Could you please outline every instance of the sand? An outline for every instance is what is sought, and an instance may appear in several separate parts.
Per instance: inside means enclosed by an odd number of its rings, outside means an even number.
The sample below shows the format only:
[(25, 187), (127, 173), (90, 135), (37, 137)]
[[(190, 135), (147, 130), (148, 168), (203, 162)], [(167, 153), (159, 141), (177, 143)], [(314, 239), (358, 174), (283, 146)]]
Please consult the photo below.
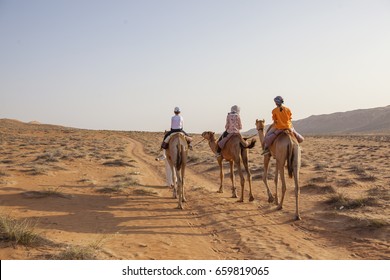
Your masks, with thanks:
[[(206, 143), (202, 142), (190, 151), (185, 180), (187, 201), (184, 210), (176, 210), (177, 202), (172, 196), (172, 190), (166, 185), (164, 163), (154, 161), (163, 133), (82, 130), (32, 123), (28, 124), (7, 120), (0, 120), (0, 215), (20, 221), (28, 220), (34, 224), (38, 238), (30, 244), (24, 245), (3, 235), (0, 241), (0, 260), (41, 259), (63, 259), (74, 258), (112, 260), (142, 259), (147, 260), (167, 260), (171, 259), (192, 260), (240, 260), (247, 259), (286, 260), (390, 259), (389, 229), (390, 137), (377, 135), (340, 137), (336, 136), (307, 137), (302, 146), (302, 163), (300, 183), (301, 194), (300, 205), (302, 221), (294, 221), (295, 202), (292, 179), (287, 180), (287, 192), (283, 210), (277, 211), (276, 205), (268, 203), (262, 177), (262, 159), (259, 145), (250, 151), (250, 166), (253, 177), (253, 192), (256, 200), (249, 203), (247, 183), (243, 204), (232, 198), (227, 166), (223, 193), (217, 193), (219, 186), (219, 173), (216, 160)], [(83, 255), (70, 254), (76, 249), (83, 251)], [(201, 135), (194, 135), (194, 143), (201, 141)], [(274, 189), (271, 170), (269, 186)], [(238, 175), (235, 184), (239, 186)]]

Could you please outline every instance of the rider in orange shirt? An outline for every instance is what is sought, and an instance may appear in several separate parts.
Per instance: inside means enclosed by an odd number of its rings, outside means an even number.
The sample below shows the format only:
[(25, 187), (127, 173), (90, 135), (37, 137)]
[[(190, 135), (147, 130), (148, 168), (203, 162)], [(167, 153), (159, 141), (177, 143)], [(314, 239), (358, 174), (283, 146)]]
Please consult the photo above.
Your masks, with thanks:
[(294, 129), (292, 123), (292, 114), (291, 110), (287, 107), (283, 105), (284, 101), (281, 96), (274, 97), (274, 101), (277, 107), (273, 109), (272, 113), (273, 125), (267, 132), (264, 139), (264, 150), (261, 155), (265, 155), (270, 153), (269, 148), (273, 142), (280, 133), (285, 130), (291, 130), (295, 135), (299, 143), (303, 142), (304, 138), (298, 133)]

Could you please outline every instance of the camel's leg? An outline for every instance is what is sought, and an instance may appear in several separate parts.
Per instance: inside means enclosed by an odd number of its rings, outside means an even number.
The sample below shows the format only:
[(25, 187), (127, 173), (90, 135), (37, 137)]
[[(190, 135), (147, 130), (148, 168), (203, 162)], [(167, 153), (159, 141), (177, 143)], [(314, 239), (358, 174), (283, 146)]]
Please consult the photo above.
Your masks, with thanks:
[(295, 220), (301, 220), (300, 214), (299, 211), (299, 198), (300, 194), (299, 183), (299, 174), (294, 169), (294, 175), (295, 191), (296, 203), (296, 207)]
[(235, 185), (234, 168), (234, 162), (232, 161), (228, 162), (230, 163), (230, 176), (232, 184), (232, 198), (237, 198), (236, 188)]
[[(275, 174), (274, 180), (275, 188), (275, 201), (274, 201), (277, 206), (279, 201), (278, 194), (278, 184), (279, 174), (279, 170), (278, 163), (276, 163)], [(283, 168), (282, 169), (283, 171)]]
[(247, 153), (244, 158), (243, 156), (243, 161), (244, 167), (246, 171), (247, 175), (247, 179), (249, 184), (249, 201), (253, 201), (254, 199), (254, 197), (252, 191), (252, 180), (251, 173), (249, 169), (248, 162), (248, 158)]
[(294, 154), (294, 181), (295, 187), (296, 205), (296, 210), (295, 219), (297, 220), (301, 220), (300, 214), (299, 211), (299, 200), (300, 196), (299, 179), (300, 160), (300, 149), (298, 146), (298, 148)]
[(223, 185), (224, 177), (223, 170), (222, 159), (219, 159), (218, 162), (220, 169), (220, 187), (218, 191), (216, 192), (220, 193), (223, 193)]
[(268, 196), (268, 202), (271, 203), (274, 201), (274, 198), (271, 191), (270, 190), (268, 183), (268, 175), (269, 167), (270, 157), (271, 156), (267, 155), (265, 156), (264, 157), (264, 166), (263, 181), (266, 187)]
[(284, 164), (279, 166), (280, 167), (279, 172), (280, 170), (280, 174), (282, 185), (282, 196), (279, 205), (278, 204), (277, 210), (281, 210), (283, 207), (283, 203), (285, 195), (286, 189), (286, 181), (284, 171)]
[(178, 178), (178, 204), (177, 209), (183, 209), (183, 203), (182, 205), (183, 199), (183, 183), (181, 175), (178, 174), (177, 176)]
[(184, 184), (185, 166), (182, 166), (181, 174), (182, 182), (181, 186), (182, 190), (182, 202), (186, 202), (187, 201), (185, 197)]
[(242, 170), (240, 161), (241, 161), (240, 157), (239, 160), (237, 162), (237, 167), (240, 178), (241, 189), (241, 193), (240, 198), (238, 201), (239, 202), (243, 202), (244, 200), (244, 190), (245, 180)]
[(172, 180), (173, 184), (173, 198), (176, 199), (177, 197), (177, 175), (175, 171), (175, 167), (174, 169), (173, 164), (172, 162), (171, 167)]

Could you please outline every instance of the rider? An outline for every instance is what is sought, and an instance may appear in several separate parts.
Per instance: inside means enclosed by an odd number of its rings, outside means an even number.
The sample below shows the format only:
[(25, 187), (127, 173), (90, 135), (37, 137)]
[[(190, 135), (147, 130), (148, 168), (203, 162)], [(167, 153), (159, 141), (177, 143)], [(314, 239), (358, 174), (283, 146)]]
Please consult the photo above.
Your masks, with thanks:
[(174, 116), (171, 117), (171, 130), (165, 133), (163, 141), (161, 145), (161, 150), (163, 149), (167, 149), (168, 147), (168, 143), (165, 141), (168, 136), (175, 132), (180, 132), (184, 133), (187, 137), (186, 138), (190, 149), (192, 149), (190, 142), (190, 138), (188, 134), (183, 130), (183, 126), (184, 120), (183, 122), (183, 117), (180, 115), (181, 111), (179, 107), (175, 107), (174, 110)]
[[(231, 107), (231, 111), (228, 114), (226, 118), (225, 130), (218, 140), (218, 143), (224, 138), (230, 134), (233, 133), (240, 133), (241, 128), (242, 130), (242, 125), (240, 115), (240, 108), (236, 105), (235, 105)], [(219, 157), (221, 152), (221, 148), (219, 144), (217, 146), (216, 156)]]
[(265, 155), (270, 153), (269, 148), (273, 142), (280, 133), (285, 130), (289, 130), (293, 132), (297, 139), (299, 143), (303, 142), (304, 138), (298, 133), (294, 129), (292, 123), (292, 114), (291, 110), (287, 107), (283, 105), (284, 99), (280, 96), (275, 96), (274, 101), (276, 106), (277, 107), (273, 109), (272, 114), (273, 124), (271, 128), (267, 132), (264, 139), (264, 149), (261, 155)]

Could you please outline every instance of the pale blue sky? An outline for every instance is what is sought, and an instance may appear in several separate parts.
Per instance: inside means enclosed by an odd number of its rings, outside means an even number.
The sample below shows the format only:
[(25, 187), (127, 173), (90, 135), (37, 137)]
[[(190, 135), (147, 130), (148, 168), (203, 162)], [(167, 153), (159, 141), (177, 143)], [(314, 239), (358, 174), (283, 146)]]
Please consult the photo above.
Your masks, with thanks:
[(313, 115), (390, 105), (390, 1), (378, 0), (325, 1), (197, 0), (129, 0), (125, 1), (69, 0), (0, 0), (0, 118), (12, 118), (24, 121), (36, 121), (82, 128), (156, 131), (168, 130), (174, 106), (180, 106), (185, 122), (185, 130), (189, 132), (201, 132), (205, 130), (223, 131), (227, 112), (233, 104), (240, 105), (244, 131), (253, 128), (256, 118), (264, 118), (270, 123), (274, 96), (281, 95), (285, 98), (285, 105), (291, 108), (295, 121)]

